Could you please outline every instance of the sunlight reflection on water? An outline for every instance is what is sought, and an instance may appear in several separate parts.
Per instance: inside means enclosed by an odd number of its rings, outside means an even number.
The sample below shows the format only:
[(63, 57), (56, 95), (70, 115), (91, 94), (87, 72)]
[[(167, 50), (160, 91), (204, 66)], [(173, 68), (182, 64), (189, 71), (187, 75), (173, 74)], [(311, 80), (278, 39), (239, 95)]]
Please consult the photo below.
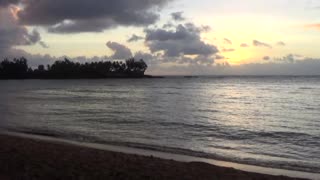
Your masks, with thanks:
[(37, 80), (21, 81), (0, 81), (0, 99), (1, 125), (15, 130), (33, 133), (44, 133), (75, 140), (106, 143), (119, 143), (123, 145), (162, 151), (172, 151), (189, 155), (221, 159), (259, 165), (306, 171), (320, 172), (320, 119), (320, 99), (318, 98), (320, 90), (320, 78), (316, 77), (262, 77), (258, 78), (230, 77), (228, 78), (199, 78), (195, 79), (173, 78), (160, 79), (120, 80), (90, 80), (44, 81)]

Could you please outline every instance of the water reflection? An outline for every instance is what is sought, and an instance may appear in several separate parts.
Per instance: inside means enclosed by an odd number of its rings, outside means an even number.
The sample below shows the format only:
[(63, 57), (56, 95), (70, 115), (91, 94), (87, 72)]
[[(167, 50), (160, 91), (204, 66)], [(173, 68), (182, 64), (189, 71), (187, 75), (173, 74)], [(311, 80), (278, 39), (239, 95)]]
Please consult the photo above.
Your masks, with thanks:
[(294, 80), (273, 78), (224, 78), (220, 79), (210, 78), (185, 79), (181, 78), (172, 79), (116, 80), (33, 81), (0, 81), (0, 101), (1, 121), (12, 128), (25, 131), (48, 133), (71, 139), (121, 144), (194, 155), (217, 158), (253, 164), (261, 164), (274, 167), (282, 167), (312, 171), (320, 171), (319, 142), (320, 134), (319, 130), (320, 102), (317, 97), (320, 89), (320, 80), (317, 78), (305, 80), (302, 78)]

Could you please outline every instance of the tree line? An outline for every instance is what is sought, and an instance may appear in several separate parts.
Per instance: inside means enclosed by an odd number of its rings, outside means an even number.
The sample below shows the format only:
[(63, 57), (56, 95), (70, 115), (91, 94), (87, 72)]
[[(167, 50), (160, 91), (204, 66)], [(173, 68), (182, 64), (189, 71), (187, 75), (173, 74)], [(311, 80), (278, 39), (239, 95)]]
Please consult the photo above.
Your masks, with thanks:
[(28, 62), (26, 58), (22, 57), (20, 58), (16, 58), (12, 60), (4, 59), (0, 64), (0, 79), (70, 79), (93, 78), (136, 78), (145, 77), (144, 73), (148, 67), (146, 63), (142, 59), (137, 61), (133, 58), (128, 59), (124, 62), (120, 61), (105, 61), (85, 63), (73, 62), (66, 58), (63, 60), (57, 60), (51, 65), (43, 66), (45, 65), (40, 65), (35, 70), (28, 66)]

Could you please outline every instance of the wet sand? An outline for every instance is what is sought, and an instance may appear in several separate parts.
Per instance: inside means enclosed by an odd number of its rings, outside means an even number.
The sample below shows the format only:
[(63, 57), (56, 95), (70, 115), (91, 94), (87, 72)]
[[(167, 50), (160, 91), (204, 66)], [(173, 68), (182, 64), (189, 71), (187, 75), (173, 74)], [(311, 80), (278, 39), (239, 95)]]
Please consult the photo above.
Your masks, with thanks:
[(37, 139), (33, 139), (9, 135), (0, 135), (0, 179), (78, 179), (116, 179), (131, 179), (135, 180), (148, 179), (177, 179), (204, 180), (209, 179), (226, 180), (241, 179), (286, 180), (295, 179), (290, 177), (268, 175), (246, 172), (229, 168), (216, 166), (200, 162), (180, 162), (172, 160), (167, 160), (148, 156), (135, 155), (96, 149), (82, 146), (59, 142), (54, 142)]

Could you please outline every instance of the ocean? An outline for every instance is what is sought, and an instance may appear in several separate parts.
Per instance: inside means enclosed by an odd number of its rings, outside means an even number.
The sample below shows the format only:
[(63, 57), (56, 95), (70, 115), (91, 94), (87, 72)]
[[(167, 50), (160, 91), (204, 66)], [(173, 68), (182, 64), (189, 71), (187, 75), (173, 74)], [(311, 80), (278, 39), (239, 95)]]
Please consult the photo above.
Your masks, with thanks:
[(115, 79), (93, 80), (16, 80), (0, 81), (0, 128), (13, 131), (50, 136), (82, 142), (88, 142), (117, 145), (206, 158), (267, 167), (307, 172), (320, 173), (320, 77), (270, 77), (196, 77), (192, 78), (174, 77), (169, 77), (161, 79)]

